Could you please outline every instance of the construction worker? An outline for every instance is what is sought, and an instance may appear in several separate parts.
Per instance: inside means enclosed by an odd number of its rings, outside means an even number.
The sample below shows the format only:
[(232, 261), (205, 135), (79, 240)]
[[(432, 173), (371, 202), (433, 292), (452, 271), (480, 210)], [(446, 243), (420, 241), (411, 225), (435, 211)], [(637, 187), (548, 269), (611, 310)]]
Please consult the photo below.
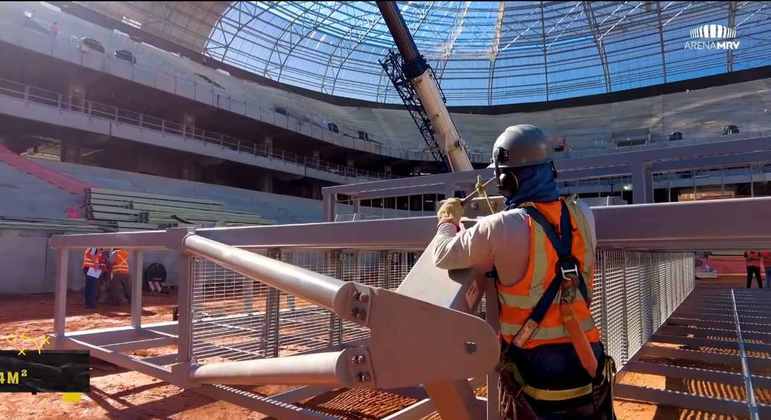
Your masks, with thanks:
[(110, 299), (113, 304), (122, 304), (127, 302), (129, 298), (129, 277), (128, 254), (126, 250), (119, 248), (111, 250), (110, 257), (110, 261), (112, 277), (109, 286), (109, 291)]
[(744, 251), (744, 256), (746, 264), (747, 275), (746, 288), (751, 288), (752, 278), (755, 277), (757, 282), (758, 288), (762, 288), (761, 272), (762, 258), (762, 254), (754, 250)]
[(766, 250), (761, 253), (762, 259), (763, 264), (765, 269), (766, 283), (766, 288), (771, 288), (771, 251)]
[(107, 303), (109, 294), (109, 287), (111, 276), (111, 271), (110, 256), (111, 250), (107, 249), (99, 249), (98, 267), (101, 274), (99, 278), (98, 284), (97, 303), (102, 304)]
[(100, 264), (101, 253), (99, 249), (95, 248), (86, 248), (83, 255), (82, 268), (85, 276), (84, 293), (84, 299), (85, 307), (91, 309), (95, 309), (97, 301), (98, 282), (101, 275)]
[(593, 217), (590, 208), (574, 199), (560, 199), (555, 179), (556, 171), (552, 161), (552, 148), (541, 130), (531, 124), (508, 127), (497, 139), (493, 149), (492, 164), (500, 192), (506, 199), (506, 210), (480, 219), (472, 228), (461, 230), (462, 204), (458, 198), (447, 199), (438, 210), (439, 223), (432, 250), (435, 266), (446, 269), (476, 268), (486, 271), (495, 279), (500, 309), (499, 323), (502, 348), (500, 409), (503, 419), (614, 419), (611, 391), (612, 376), (615, 370), (612, 359), (607, 357), (589, 310), (593, 283), (595, 236)]

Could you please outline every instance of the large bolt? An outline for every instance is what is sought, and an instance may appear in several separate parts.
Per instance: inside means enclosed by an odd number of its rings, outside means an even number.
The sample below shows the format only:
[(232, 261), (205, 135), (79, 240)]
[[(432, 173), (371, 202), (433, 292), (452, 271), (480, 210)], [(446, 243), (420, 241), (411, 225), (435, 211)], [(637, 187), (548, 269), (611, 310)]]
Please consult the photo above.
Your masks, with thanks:
[(357, 355), (353, 357), (353, 360), (355, 364), (362, 364), (366, 361), (366, 357), (363, 355)]
[(370, 381), (371, 378), (369, 374), (365, 372), (361, 372), (358, 377), (360, 382), (366, 382)]
[(465, 341), (465, 349), (468, 354), (472, 354), (476, 352), (477, 350), (477, 346), (475, 342), (471, 341), (467, 341), (466, 343)]

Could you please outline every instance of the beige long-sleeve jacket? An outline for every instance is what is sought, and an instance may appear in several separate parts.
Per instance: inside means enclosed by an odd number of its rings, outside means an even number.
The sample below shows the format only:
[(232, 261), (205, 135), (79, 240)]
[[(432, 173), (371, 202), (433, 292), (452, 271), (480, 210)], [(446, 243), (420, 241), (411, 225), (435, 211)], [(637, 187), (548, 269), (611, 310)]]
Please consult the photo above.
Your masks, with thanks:
[[(486, 271), (496, 268), (500, 281), (505, 285), (510, 285), (520, 280), (526, 271), (529, 257), (529, 232), (528, 221), (529, 217), (523, 209), (512, 209), (481, 218), (472, 228), (456, 233), (456, 228), (450, 224), (440, 225), (434, 240), (433, 261), (437, 267), (449, 270), (474, 267)], [(586, 204), (579, 201), (579, 207), (586, 217), (592, 237), (584, 239), (591, 241), (592, 248), (596, 246), (595, 222), (591, 210)]]

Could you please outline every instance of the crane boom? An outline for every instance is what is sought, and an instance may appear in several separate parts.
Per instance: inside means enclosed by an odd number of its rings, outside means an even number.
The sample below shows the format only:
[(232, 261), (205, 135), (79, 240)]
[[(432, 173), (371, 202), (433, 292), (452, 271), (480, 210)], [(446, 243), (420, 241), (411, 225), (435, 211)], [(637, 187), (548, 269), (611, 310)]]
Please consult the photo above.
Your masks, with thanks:
[(392, 36), (403, 60), (403, 71), (408, 82), (416, 93), (426, 115), (430, 122), (430, 131), (436, 141), (428, 145), (439, 149), (431, 152), (441, 155), (451, 172), (474, 170), (464, 144), (444, 102), (444, 97), (432, 69), (420, 54), (407, 26), (404, 21), (396, 3), (392, 1), (377, 1), (377, 5)]

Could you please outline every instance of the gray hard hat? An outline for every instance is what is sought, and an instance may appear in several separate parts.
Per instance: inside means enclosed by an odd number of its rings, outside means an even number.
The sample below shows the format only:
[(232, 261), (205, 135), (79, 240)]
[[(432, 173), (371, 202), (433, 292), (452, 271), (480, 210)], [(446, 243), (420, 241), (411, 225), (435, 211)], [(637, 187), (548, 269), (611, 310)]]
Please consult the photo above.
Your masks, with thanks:
[(551, 162), (553, 160), (552, 155), (553, 148), (542, 131), (538, 127), (528, 124), (509, 126), (504, 132), (499, 135), (493, 146), (490, 168), (498, 167), (502, 169), (528, 166)]

